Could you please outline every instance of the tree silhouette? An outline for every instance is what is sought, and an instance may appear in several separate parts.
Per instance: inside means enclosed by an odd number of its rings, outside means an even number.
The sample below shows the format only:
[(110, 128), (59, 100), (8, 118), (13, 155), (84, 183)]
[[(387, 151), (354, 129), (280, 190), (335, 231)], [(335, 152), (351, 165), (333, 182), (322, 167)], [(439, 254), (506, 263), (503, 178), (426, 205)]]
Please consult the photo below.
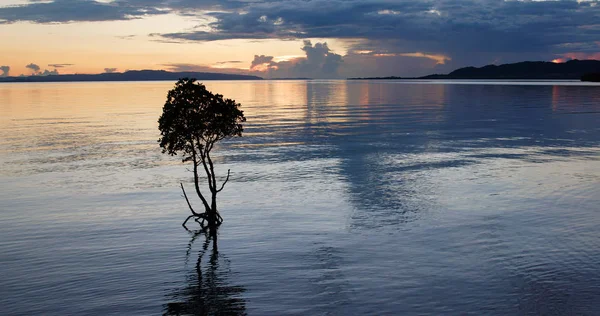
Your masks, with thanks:
[[(246, 121), (243, 112), (239, 109), (240, 104), (230, 99), (224, 99), (222, 95), (210, 93), (203, 84), (197, 83), (195, 79), (184, 78), (179, 80), (173, 89), (168, 92), (167, 100), (163, 108), (163, 112), (158, 121), (161, 134), (159, 141), (164, 153), (171, 155), (181, 154), (183, 163), (189, 162), (193, 165), (194, 184), (197, 195), (201, 200), (205, 209), (205, 212), (197, 212), (192, 208), (182, 183), (181, 187), (188, 206), (192, 213), (182, 224), (187, 230), (186, 223), (193, 218), (204, 228), (216, 228), (224, 221), (217, 209), (216, 197), (218, 193), (222, 191), (229, 179), (230, 171), (229, 169), (226, 177), (219, 186), (218, 184), (213, 161), (210, 154), (216, 143), (224, 139), (242, 135), (243, 128), (242, 123)], [(200, 167), (204, 170), (210, 193), (209, 201), (200, 190)]]

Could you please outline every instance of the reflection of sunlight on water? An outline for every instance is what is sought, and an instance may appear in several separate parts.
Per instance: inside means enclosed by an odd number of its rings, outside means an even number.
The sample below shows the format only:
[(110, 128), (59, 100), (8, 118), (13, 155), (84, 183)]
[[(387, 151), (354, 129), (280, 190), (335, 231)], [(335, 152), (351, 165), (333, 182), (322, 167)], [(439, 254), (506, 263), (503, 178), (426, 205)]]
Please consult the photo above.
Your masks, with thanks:
[(131, 84), (115, 83), (75, 83), (67, 85), (63, 84), (42, 83), (40, 84), (9, 84), (0, 86), (0, 91), (12, 91), (13, 100), (19, 106), (12, 106), (3, 102), (0, 136), (0, 158), (7, 167), (2, 169), (4, 175), (34, 174), (44, 172), (66, 172), (73, 169), (93, 171), (98, 169), (139, 168), (149, 168), (171, 162), (160, 155), (155, 142), (158, 137), (156, 126), (156, 119), (160, 113), (166, 92), (172, 83), (149, 83), (135, 84), (137, 93), (131, 94)]

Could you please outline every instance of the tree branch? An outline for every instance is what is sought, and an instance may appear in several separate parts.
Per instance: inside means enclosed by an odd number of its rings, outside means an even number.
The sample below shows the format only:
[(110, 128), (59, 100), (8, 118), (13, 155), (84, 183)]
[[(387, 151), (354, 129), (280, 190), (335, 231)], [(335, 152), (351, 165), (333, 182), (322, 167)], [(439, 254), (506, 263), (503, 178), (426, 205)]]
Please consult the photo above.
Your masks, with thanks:
[(191, 215), (189, 216), (188, 216), (184, 222), (183, 221), (182, 225), (186, 230), (191, 231), (187, 228), (186, 224), (189, 220), (190, 219), (194, 217), (196, 215)]
[(210, 147), (208, 148), (207, 153), (211, 151), (213, 149), (214, 145), (215, 144), (217, 140), (215, 140), (211, 139), (210, 143)]
[(202, 201), (205, 207), (205, 209), (210, 210), (210, 207), (208, 203), (202, 194), (200, 190), (199, 183), (199, 179), (197, 169), (198, 171), (198, 166), (196, 156), (197, 155), (193, 154), (194, 172), (194, 182), (196, 191), (198, 195)]
[[(210, 157), (209, 152), (207, 152), (206, 155), (210, 168), (212, 179), (212, 188), (215, 190), (216, 190), (216, 178), (214, 170), (214, 166), (211, 158)], [(219, 191), (212, 191), (214, 192), (218, 192)]]
[[(187, 203), (189, 208), (194, 216), (198, 216), (199, 214), (195, 212), (191, 205), (191, 204), (186, 194), (184, 187), (182, 183), (180, 183), (183, 193), (185, 199)], [(186, 221), (187, 223), (187, 220)], [(185, 222), (184, 223), (185, 225)]]
[(209, 169), (206, 163), (206, 157), (207, 153), (205, 152), (207, 147), (203, 145), (203, 148), (199, 148), (199, 150), (201, 157), (201, 161), (205, 170), (206, 176), (207, 174), (207, 179), (209, 187), (211, 193), (216, 189), (214, 184), (213, 186), (212, 176), (213, 178), (213, 176), (209, 170)]
[(226, 178), (224, 182), (223, 182), (221, 187), (218, 191), (217, 189), (217, 193), (222, 191), (226, 183), (228, 182), (230, 174), (230, 169), (228, 169), (228, 173)]
[(202, 160), (201, 161), (204, 168), (206, 174), (209, 187), (211, 194), (214, 190), (213, 182), (212, 180), (213, 176), (210, 171), (206, 160), (206, 156), (205, 154), (201, 154), (202, 156), (201, 155)]

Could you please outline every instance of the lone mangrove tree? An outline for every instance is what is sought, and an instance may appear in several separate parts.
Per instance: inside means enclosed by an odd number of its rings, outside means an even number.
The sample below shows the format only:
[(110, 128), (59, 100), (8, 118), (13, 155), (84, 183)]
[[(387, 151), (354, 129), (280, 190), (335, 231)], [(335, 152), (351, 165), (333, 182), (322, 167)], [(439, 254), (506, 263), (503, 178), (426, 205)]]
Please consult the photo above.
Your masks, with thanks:
[[(192, 217), (203, 228), (215, 229), (222, 223), (223, 219), (217, 209), (217, 194), (222, 191), (230, 176), (230, 170), (228, 170), (226, 178), (218, 183), (213, 160), (211, 153), (216, 143), (224, 139), (234, 137), (241, 137), (243, 129), (242, 123), (246, 120), (240, 108), (240, 104), (230, 99), (224, 99), (222, 95), (210, 93), (203, 84), (197, 83), (195, 79), (184, 78), (179, 80), (173, 89), (168, 92), (167, 100), (163, 108), (163, 112), (158, 121), (161, 134), (159, 141), (164, 153), (171, 155), (182, 154), (182, 162), (192, 164), (195, 190), (204, 207), (204, 212), (198, 212), (193, 209), (181, 182), (181, 188), (192, 215), (187, 218), (182, 225), (187, 229), (186, 224)], [(208, 185), (209, 193), (202, 194), (200, 187), (200, 181), (205, 179)]]

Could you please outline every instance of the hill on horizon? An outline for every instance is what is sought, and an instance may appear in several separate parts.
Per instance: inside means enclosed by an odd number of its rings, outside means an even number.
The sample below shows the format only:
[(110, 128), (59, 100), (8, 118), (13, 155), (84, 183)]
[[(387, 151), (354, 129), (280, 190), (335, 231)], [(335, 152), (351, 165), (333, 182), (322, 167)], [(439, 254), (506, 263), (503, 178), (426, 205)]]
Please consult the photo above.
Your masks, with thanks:
[(163, 70), (132, 70), (121, 73), (84, 74), (51, 75), (45, 76), (31, 76), (9, 77), (0, 78), (0, 82), (65, 82), (88, 81), (150, 81), (173, 80), (177, 80), (184, 77), (193, 78), (200, 80), (262, 80), (263, 78), (256, 76), (218, 73), (200, 72), (170, 72)]
[(418, 78), (421, 79), (566, 79), (580, 80), (584, 74), (600, 72), (600, 61), (596, 60), (579, 60), (575, 59), (563, 63), (559, 63), (539, 61), (528, 61), (508, 64), (494, 65), (488, 65), (481, 67), (466, 67), (455, 70), (445, 75), (435, 74)]
[(540, 61), (527, 61), (507, 64), (495, 65), (488, 65), (481, 67), (476, 67), (470, 66), (457, 69), (447, 74), (435, 74), (419, 77), (400, 77), (396, 76), (380, 77), (354, 78), (347, 78), (350, 80), (371, 79), (369, 80), (418, 79), (500, 79), (533, 80), (580, 80), (587, 74), (586, 78), (595, 73), (596, 74), (600, 73), (600, 60), (579, 60), (575, 59), (563, 63), (559, 63)]

